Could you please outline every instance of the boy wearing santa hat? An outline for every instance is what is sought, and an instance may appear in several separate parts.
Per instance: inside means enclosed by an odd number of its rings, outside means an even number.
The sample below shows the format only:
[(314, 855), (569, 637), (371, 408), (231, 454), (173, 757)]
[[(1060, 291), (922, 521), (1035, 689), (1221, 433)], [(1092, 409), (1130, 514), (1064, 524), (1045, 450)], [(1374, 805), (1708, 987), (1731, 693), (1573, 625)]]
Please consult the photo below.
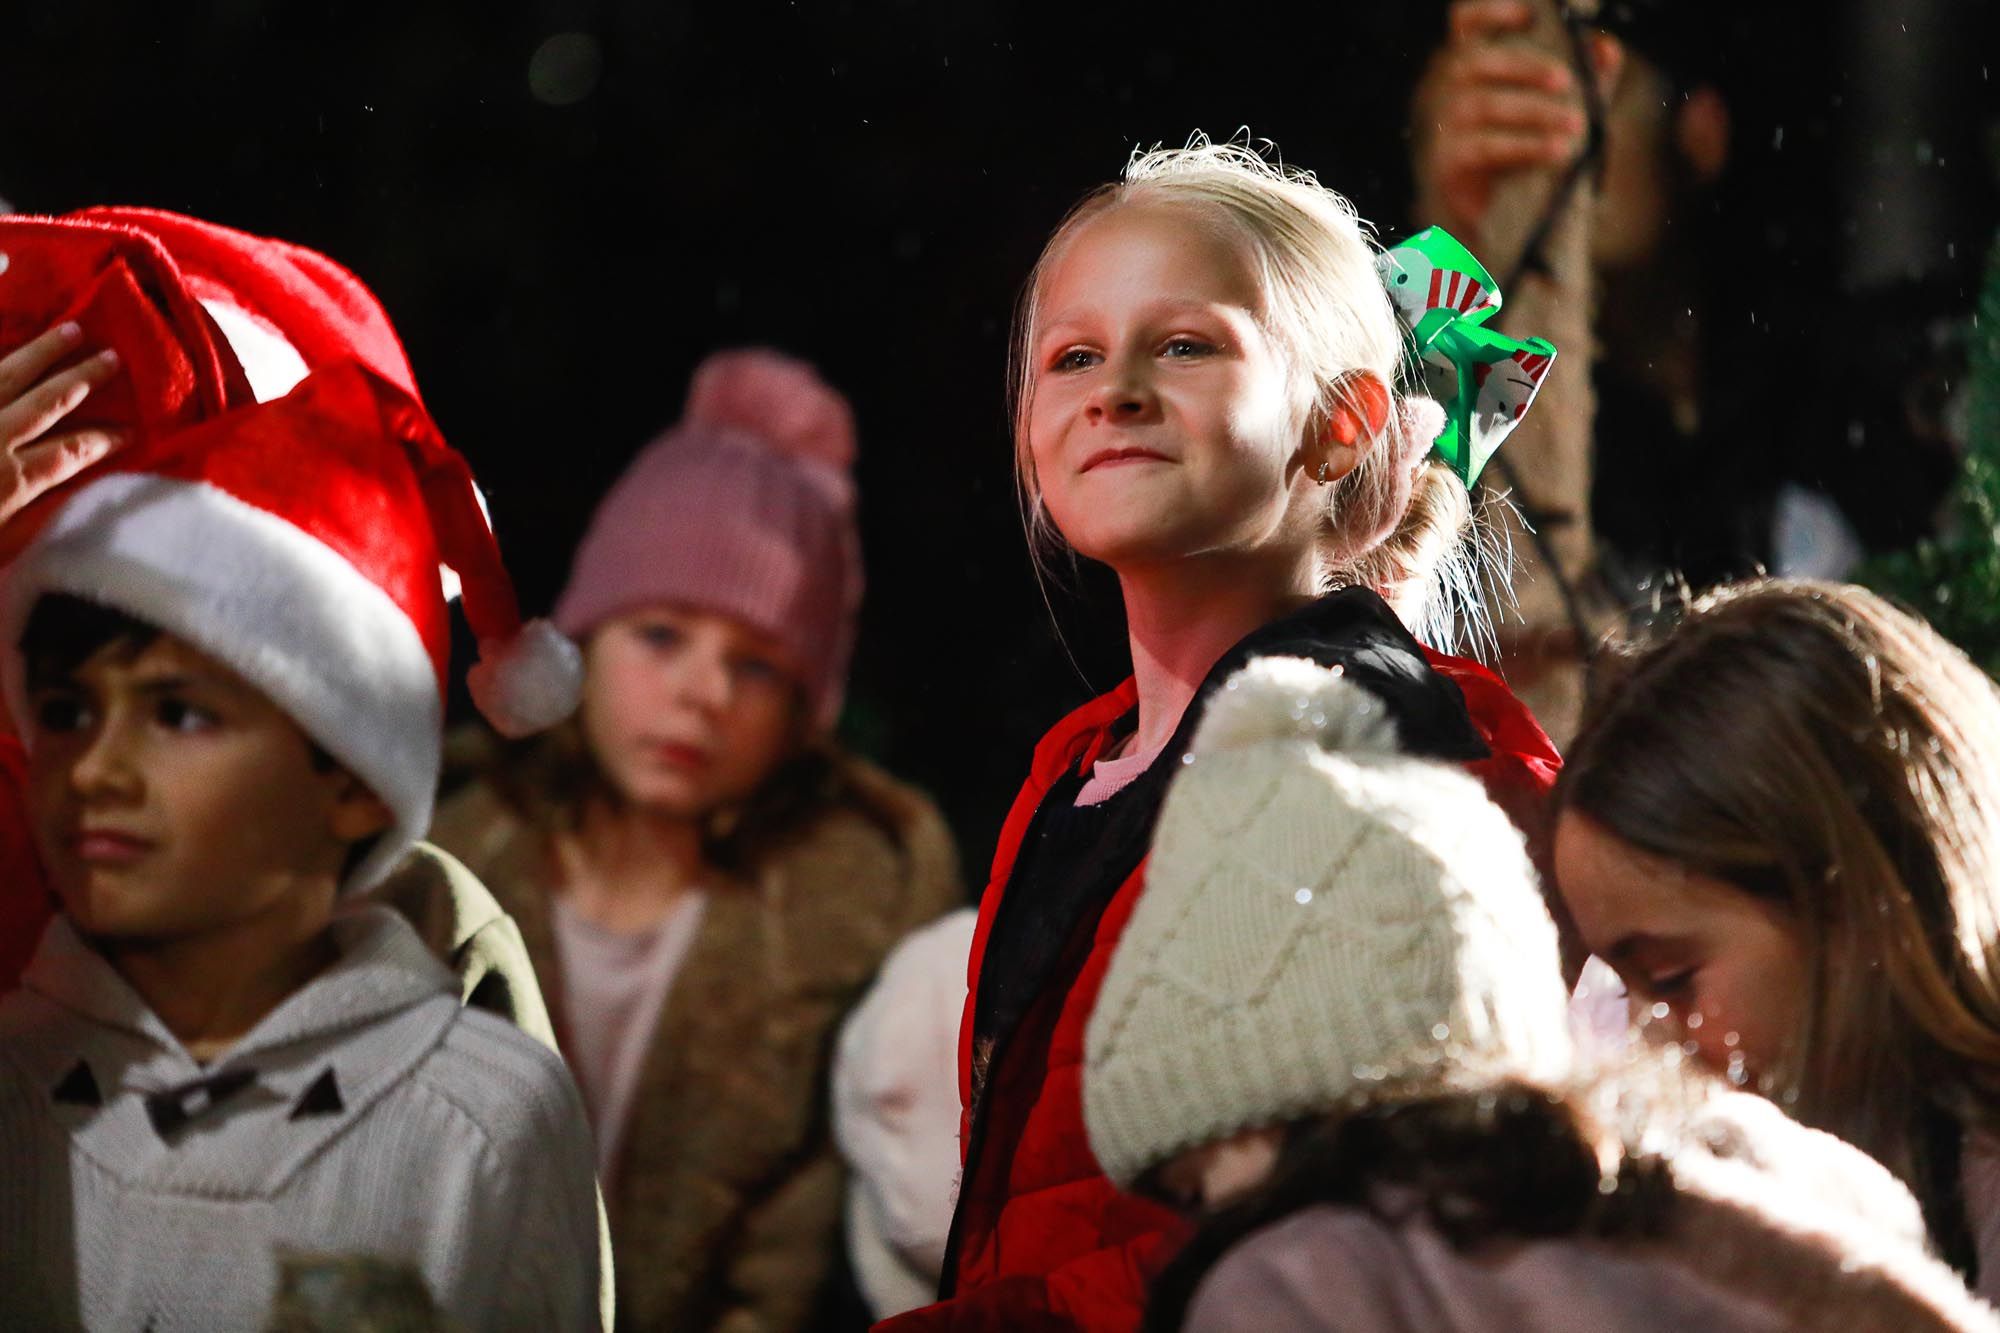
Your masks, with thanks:
[[(137, 280), (145, 266), (113, 260), (89, 290), (80, 324), (106, 318), (130, 378), (115, 409), (134, 436), (111, 462), (48, 500), (0, 589), (7, 711), (27, 743), (25, 794), (35, 843), (60, 906), (0, 1021), (0, 1312), (31, 1327), (258, 1327), (268, 1315), (281, 1251), (367, 1253), (414, 1266), (444, 1309), (468, 1327), (588, 1328), (598, 1324), (598, 1229), (588, 1129), (573, 1085), (555, 1054), (502, 1020), (460, 1006), (455, 979), (397, 914), (356, 902), (427, 828), (437, 770), (448, 635), (440, 565), (456, 570), (482, 651), (474, 695), (510, 731), (552, 721), (574, 700), (575, 653), (543, 625), (522, 626), (464, 461), (439, 438), (400, 364), (355, 339), (314, 345), (312, 327), (249, 326), (224, 337), (225, 316)], [(242, 356), (260, 338), (292, 358)], [(183, 325), (149, 338), (145, 315)]]
[[(100, 206), (57, 217), (0, 216), (0, 564), (13, 558), (70, 487), (68, 483), (118, 449), (145, 451), (153, 441), (237, 406), (283, 396), (312, 368), (356, 360), (420, 404), (412, 372), (386, 312), (365, 285), (336, 262), (309, 249), (160, 210)], [(420, 845), (396, 868), (379, 895), (410, 917), (433, 950), (459, 974), (466, 1001), (496, 1011), (553, 1047), (553, 1033), (518, 930), (471, 874), (432, 846)], [(0, 994), (11, 989), (49, 915), (48, 894), (25, 834), (19, 795), (20, 749), (0, 717)]]

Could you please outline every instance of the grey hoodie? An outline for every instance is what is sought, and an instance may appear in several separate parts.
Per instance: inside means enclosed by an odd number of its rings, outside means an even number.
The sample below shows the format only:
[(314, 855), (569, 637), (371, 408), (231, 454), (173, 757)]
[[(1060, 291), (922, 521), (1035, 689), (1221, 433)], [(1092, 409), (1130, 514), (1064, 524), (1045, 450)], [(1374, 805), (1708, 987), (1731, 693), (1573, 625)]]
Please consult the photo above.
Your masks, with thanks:
[(376, 1256), (415, 1267), (442, 1309), (471, 1329), (583, 1329), (597, 1326), (598, 1234), (589, 1130), (574, 1086), (557, 1056), (504, 1021), (460, 1006), (454, 980), (402, 919), (383, 907), (363, 907), (335, 923), (338, 960), (210, 1065), (199, 1066), (121, 977), (60, 917), (48, 929), (18, 989), (0, 1006), (0, 1327), (186, 1330), (261, 1329), (272, 1311), (279, 1249)]

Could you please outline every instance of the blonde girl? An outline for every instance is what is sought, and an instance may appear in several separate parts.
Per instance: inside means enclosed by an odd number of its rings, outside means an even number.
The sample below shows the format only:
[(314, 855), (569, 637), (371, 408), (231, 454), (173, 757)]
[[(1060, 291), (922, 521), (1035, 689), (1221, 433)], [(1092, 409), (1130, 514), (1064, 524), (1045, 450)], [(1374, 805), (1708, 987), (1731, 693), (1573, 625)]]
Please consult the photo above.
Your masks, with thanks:
[(1059, 226), (1029, 278), (1018, 318), (1015, 360), (1015, 460), (1030, 541), (1044, 558), (1066, 552), (1110, 566), (1121, 584), (1134, 676), (1062, 721), (1043, 739), (1003, 832), (976, 932), (961, 1045), (965, 1167), (939, 1304), (904, 1316), (892, 1327), (1136, 1327), (1146, 1281), (1179, 1243), (1183, 1224), (1159, 1205), (1119, 1193), (1090, 1156), (1077, 1092), (1082, 1033), (1111, 949), (1143, 888), (1146, 845), (1167, 777), (1179, 768), (1203, 694), (1248, 659), (1278, 652), (1339, 667), (1381, 700), (1410, 748), (1474, 766), (1513, 810), (1530, 817), (1558, 762), (1534, 721), (1491, 673), (1420, 643), (1413, 626), (1442, 642), (1465, 621), (1467, 485), (1431, 453), (1444, 413), (1402, 385), (1405, 328), (1378, 268), (1379, 253), (1350, 204), (1305, 173), (1271, 164), (1246, 147), (1202, 142), (1136, 157), (1120, 181), (1089, 194)]

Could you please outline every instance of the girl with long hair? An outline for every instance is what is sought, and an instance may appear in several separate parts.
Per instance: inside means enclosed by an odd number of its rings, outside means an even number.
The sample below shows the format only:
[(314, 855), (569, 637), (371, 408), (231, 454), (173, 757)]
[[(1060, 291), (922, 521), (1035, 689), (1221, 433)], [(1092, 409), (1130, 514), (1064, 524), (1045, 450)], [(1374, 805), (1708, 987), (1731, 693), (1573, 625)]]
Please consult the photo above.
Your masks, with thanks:
[(1364, 689), (1307, 661), (1269, 658), (1245, 668), (1208, 709), (1159, 819), (1149, 888), (1116, 949), (1085, 1038), (1084, 1104), (1094, 1152), (1116, 1181), (1199, 1214), (1198, 1230), (1153, 1289), (1147, 1328), (1210, 1333), (1276, 1329), (1352, 1333), (1499, 1333), (1513, 1329), (1586, 1328), (1614, 1333), (1831, 1327), (1875, 1333), (1996, 1327), (1993, 1317), (1924, 1246), (1924, 1227), (1912, 1196), (1861, 1152), (1700, 1071), (1674, 1047), (1591, 1069), (1570, 1040), (1554, 929), (1519, 833), (1465, 773), (1400, 751), (1394, 721)]
[(1620, 973), (1638, 1015), (1732, 1081), (1763, 1091), (1804, 1123), (1836, 1133), (1875, 1156), (1917, 1193), (1937, 1249), (1988, 1294), (2000, 1293), (2000, 876), (2000, 692), (1964, 655), (1920, 622), (1862, 588), (1810, 581), (1762, 581), (1720, 589), (1696, 600), (1670, 631), (1637, 639), (1611, 658), (1559, 786), (1555, 854), (1560, 890), (1588, 947)]

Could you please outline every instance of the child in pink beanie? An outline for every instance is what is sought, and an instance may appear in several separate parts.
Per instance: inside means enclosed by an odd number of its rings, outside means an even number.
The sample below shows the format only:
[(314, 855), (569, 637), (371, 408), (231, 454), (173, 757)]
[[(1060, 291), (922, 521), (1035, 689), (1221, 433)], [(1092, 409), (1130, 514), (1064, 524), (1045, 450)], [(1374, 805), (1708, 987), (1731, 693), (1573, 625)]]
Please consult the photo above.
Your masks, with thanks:
[(591, 522), (556, 610), (557, 623), (578, 639), (605, 621), (647, 605), (667, 602), (697, 605), (740, 621), (775, 640), (804, 689), (813, 728), (830, 729), (839, 711), (863, 584), (851, 467), (857, 451), (849, 404), (804, 364), (768, 350), (756, 349), (714, 355), (696, 371), (682, 422), (647, 447), (603, 500)]
[(843, 1179), (824, 1116), (833, 1029), (899, 937), (961, 901), (955, 853), (930, 801), (833, 745), (862, 584), (851, 465), (857, 449), (852, 411), (805, 363), (762, 349), (719, 353), (696, 370), (682, 420), (640, 453), (594, 514), (553, 617), (585, 649), (584, 699), (576, 722), (536, 742), (506, 748), (440, 814), (433, 837), (479, 872), (520, 924), (590, 1110), (617, 1251), (621, 1252), (619, 1315), (636, 1329), (807, 1328), (838, 1245)]

